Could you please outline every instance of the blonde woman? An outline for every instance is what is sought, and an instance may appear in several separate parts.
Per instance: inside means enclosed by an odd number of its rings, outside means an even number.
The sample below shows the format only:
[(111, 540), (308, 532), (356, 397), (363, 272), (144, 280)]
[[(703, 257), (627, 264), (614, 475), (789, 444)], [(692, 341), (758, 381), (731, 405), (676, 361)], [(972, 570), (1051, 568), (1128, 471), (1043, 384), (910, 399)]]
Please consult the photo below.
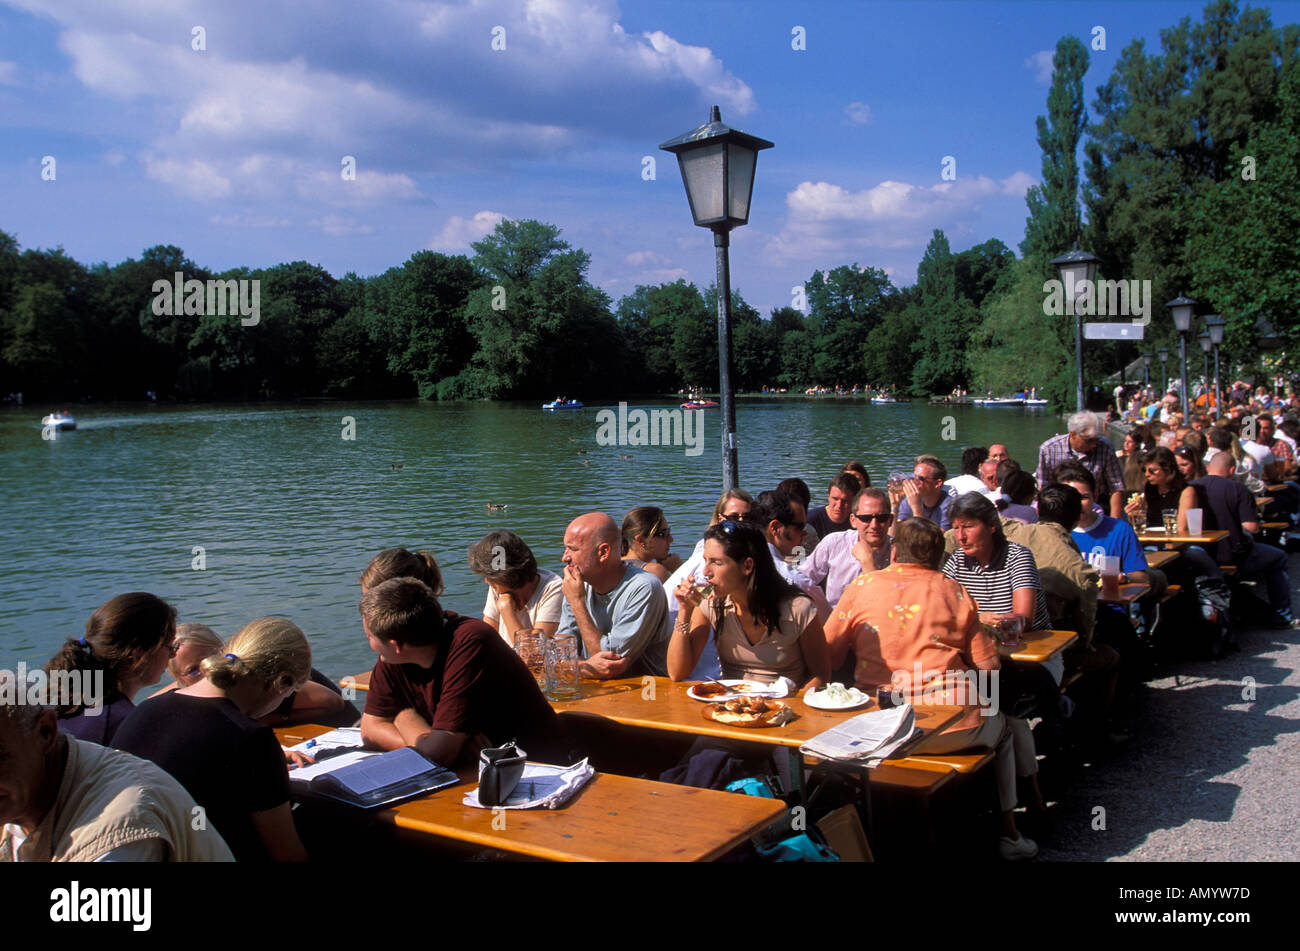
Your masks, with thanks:
[(140, 705), (120, 728), (114, 746), (155, 763), (180, 782), (204, 811), (204, 819), (221, 834), (238, 861), (303, 861), (308, 858), (295, 827), (290, 805), (288, 767), (273, 730), (257, 720), (273, 711), (291, 693), (306, 683), (311, 669), (311, 650), (303, 631), (285, 618), (269, 617), (251, 622), (216, 653), (200, 662), (203, 679)]
[(200, 665), (203, 659), (221, 650), (223, 643), (218, 635), (208, 626), (197, 622), (188, 622), (176, 625), (176, 633), (173, 645), (175, 652), (168, 665), (167, 670), (174, 682), (160, 689), (155, 695), (191, 685), (204, 678)]

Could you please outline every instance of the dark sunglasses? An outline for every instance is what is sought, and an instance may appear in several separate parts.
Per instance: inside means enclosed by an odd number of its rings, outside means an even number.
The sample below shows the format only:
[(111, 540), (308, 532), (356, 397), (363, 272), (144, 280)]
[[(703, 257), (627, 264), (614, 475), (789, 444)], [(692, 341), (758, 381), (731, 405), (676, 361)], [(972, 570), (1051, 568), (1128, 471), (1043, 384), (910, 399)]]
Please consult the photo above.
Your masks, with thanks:
[(875, 522), (879, 522), (885, 525), (889, 525), (893, 519), (893, 515), (888, 513), (876, 514), (864, 514), (854, 513), (853, 517), (864, 523)]
[(747, 513), (745, 514), (729, 513), (731, 514), (725, 514), (720, 517), (720, 522), (753, 522), (753, 516)]

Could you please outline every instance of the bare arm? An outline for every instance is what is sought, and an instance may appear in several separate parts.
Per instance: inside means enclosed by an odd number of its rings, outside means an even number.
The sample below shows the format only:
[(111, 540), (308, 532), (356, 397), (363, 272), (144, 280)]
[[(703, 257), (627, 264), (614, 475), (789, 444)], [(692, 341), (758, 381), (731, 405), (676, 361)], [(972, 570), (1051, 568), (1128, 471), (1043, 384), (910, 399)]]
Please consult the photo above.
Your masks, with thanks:
[(1121, 489), (1113, 492), (1110, 498), (1110, 515), (1115, 518), (1119, 519), (1123, 519), (1125, 514), (1124, 497), (1124, 491)]
[(1039, 589), (1029, 588), (1018, 588), (1013, 591), (1013, 612), (1025, 618), (1025, 630), (1032, 630), (1036, 612), (1036, 603)]
[(310, 723), (320, 718), (330, 716), (343, 710), (345, 702), (342, 696), (317, 683), (308, 681), (295, 693), (291, 711), (283, 717), (273, 712), (260, 720), (272, 726), (290, 723)]
[(571, 566), (565, 566), (563, 580), (563, 592), (589, 657), (593, 657), (602, 651), (602, 635), (587, 609), (585, 601), (585, 585), (580, 572)]
[(667, 666), (670, 679), (677, 682), (686, 679), (699, 661), (706, 644), (710, 623), (698, 606), (698, 596), (688, 578), (675, 591), (679, 604), (678, 620), (673, 629), (667, 651)]
[(410, 745), (427, 759), (444, 766), (449, 766), (456, 761), (469, 738), (467, 734), (438, 730), (430, 730)]
[(813, 676), (804, 686), (807, 689), (817, 690), (830, 680), (832, 672), (830, 655), (821, 618), (816, 616), (805, 628), (800, 637), (799, 644), (805, 664)]
[(264, 847), (272, 860), (278, 862), (308, 862), (309, 857), (297, 833), (292, 816), (290, 803), (286, 802), (271, 809), (252, 813), (251, 818)]
[(363, 713), (361, 720), (361, 733), (364, 746), (371, 749), (388, 750), (400, 749), (408, 744), (396, 726), (393, 719), (383, 718)]

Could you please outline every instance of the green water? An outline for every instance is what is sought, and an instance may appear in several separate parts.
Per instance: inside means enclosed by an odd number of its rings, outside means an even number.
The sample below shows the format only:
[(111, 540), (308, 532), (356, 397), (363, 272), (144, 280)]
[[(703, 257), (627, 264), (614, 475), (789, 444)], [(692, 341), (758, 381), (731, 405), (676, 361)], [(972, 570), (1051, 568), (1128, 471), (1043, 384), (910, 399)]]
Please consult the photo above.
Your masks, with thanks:
[[(564, 525), (582, 511), (600, 509), (619, 519), (636, 504), (664, 507), (679, 551), (687, 553), (705, 526), (722, 485), (717, 410), (705, 411), (704, 453), (688, 457), (683, 446), (599, 446), (596, 441), (598, 408), (545, 414), (535, 404), (315, 403), (211, 407), (99, 406), (75, 408), (79, 429), (43, 441), (39, 420), (49, 408), (3, 408), (0, 417), (0, 668), (47, 661), (65, 636), (80, 636), (93, 609), (117, 593), (150, 590), (177, 606), (181, 620), (202, 621), (226, 637), (255, 617), (281, 613), (298, 623), (311, 637), (315, 665), (334, 677), (369, 669), (374, 662), (357, 618), (358, 576), (374, 552), (397, 545), (431, 550), (445, 570), (444, 606), (478, 617), (487, 589), (466, 565), (466, 548), (490, 530), (509, 527), (529, 542), (542, 566), (558, 570)], [(738, 405), (741, 486), (756, 493), (794, 475), (808, 481), (817, 504), (843, 461), (863, 461), (876, 484), (920, 452), (936, 452), (957, 475), (961, 446), (1001, 441), (1029, 469), (1041, 440), (1063, 430), (1063, 421), (1042, 411), (929, 406), (923, 403), (871, 406), (864, 399), (742, 399)], [(342, 440), (344, 416), (355, 417), (355, 441)], [(204, 548), (205, 569), (194, 570), (195, 546)], [(506, 512), (487, 510), (488, 502), (508, 505)]]

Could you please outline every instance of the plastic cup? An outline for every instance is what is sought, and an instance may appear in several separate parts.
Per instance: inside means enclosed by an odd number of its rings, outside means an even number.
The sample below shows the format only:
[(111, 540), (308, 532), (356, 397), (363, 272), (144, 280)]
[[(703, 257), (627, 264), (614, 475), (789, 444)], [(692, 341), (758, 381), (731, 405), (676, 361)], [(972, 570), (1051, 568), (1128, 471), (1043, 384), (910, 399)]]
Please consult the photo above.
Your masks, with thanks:
[(1102, 556), (1101, 561), (1101, 579), (1103, 596), (1113, 598), (1119, 595), (1120, 558), (1116, 556)]
[(1203, 510), (1199, 508), (1193, 508), (1188, 510), (1187, 514), (1188, 530), (1190, 535), (1200, 535), (1203, 528)]

